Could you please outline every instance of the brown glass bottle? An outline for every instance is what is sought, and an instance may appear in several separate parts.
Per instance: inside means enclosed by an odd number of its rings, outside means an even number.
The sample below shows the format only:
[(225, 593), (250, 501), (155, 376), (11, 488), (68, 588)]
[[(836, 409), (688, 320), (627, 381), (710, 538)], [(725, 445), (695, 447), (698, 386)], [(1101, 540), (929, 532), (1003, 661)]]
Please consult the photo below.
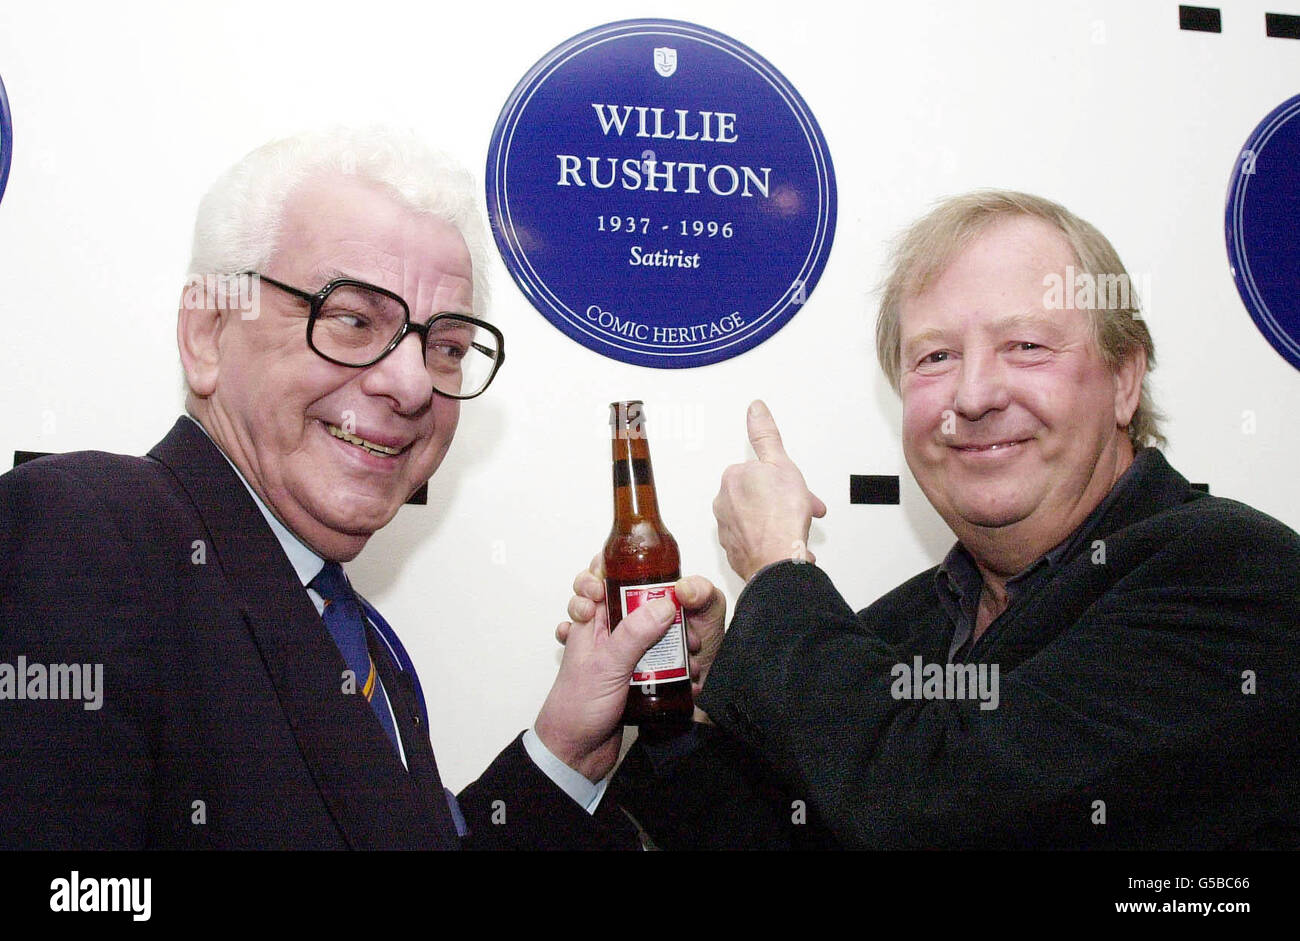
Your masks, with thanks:
[[(606, 601), (612, 630), (629, 613), (643, 602), (667, 595), (675, 598), (672, 587), (680, 577), (680, 558), (677, 543), (660, 518), (641, 401), (611, 402), (611, 425), (614, 515), (613, 527), (604, 548)], [(622, 722), (640, 727), (641, 734), (651, 739), (664, 739), (688, 730), (694, 710), (686, 645), (686, 622), (679, 606), (677, 619), (663, 639), (644, 656), (634, 672)]]

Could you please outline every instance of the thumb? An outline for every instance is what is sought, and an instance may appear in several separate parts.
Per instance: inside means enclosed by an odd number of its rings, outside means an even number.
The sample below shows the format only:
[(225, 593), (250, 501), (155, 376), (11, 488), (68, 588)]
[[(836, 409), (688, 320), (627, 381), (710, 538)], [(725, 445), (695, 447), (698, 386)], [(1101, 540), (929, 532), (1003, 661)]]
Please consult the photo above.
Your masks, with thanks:
[(747, 412), (747, 429), (749, 440), (758, 459), (765, 463), (789, 463), (779, 430), (767, 406), (760, 400), (755, 400), (750, 406)]
[(708, 580), (701, 576), (694, 575), (682, 578), (674, 585), (677, 598), (688, 618), (691, 628), (696, 629), (716, 623), (720, 629), (725, 619), (726, 599)]
[(610, 652), (613, 658), (612, 666), (619, 671), (630, 674), (638, 661), (646, 651), (662, 638), (675, 618), (677, 607), (670, 597), (656, 599), (642, 605), (622, 620), (610, 635)]

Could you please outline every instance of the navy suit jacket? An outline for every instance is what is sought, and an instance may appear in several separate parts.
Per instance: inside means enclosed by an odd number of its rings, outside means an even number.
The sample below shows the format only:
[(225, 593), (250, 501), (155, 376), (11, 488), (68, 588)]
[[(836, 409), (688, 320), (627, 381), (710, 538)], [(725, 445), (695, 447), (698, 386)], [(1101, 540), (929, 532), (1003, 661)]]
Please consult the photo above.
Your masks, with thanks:
[(611, 805), (592, 818), (538, 770), (516, 739), (459, 798), (471, 833), (458, 840), (412, 685), (380, 644), (371, 643), (407, 751), (408, 774), (362, 696), (343, 693), (345, 663), (271, 530), (235, 472), (201, 429), (183, 417), (145, 459), (89, 452), (43, 457), (0, 477), (0, 664), (103, 664), (102, 707), (90, 711), (82, 701), (0, 698), (0, 848), (510, 848), (633, 847), (635, 834)]

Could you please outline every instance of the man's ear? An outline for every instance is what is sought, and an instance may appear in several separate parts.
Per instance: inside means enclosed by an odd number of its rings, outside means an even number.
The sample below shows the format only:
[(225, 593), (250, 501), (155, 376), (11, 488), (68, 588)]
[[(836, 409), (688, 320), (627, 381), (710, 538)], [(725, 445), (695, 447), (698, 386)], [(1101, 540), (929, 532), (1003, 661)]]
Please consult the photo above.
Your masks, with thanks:
[(1119, 364), (1115, 372), (1115, 415), (1118, 428), (1128, 427), (1139, 404), (1142, 385), (1147, 366), (1146, 352), (1141, 346), (1137, 346), (1127, 354)]
[(201, 277), (193, 277), (183, 290), (178, 310), (177, 341), (182, 364), (190, 390), (197, 397), (206, 398), (215, 391), (219, 369), (220, 351), (219, 343), (222, 329), (230, 312), (219, 308), (212, 298), (208, 297)]

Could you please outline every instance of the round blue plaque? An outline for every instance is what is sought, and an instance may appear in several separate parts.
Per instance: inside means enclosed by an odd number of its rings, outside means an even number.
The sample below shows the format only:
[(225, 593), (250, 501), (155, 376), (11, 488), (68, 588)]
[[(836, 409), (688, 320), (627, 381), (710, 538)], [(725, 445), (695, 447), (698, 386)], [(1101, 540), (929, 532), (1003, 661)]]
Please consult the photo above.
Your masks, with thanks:
[(699, 366), (731, 358), (764, 341), (787, 323), (808, 299), (823, 269), (834, 236), (836, 205), (834, 174), (828, 149), (813, 115), (795, 89), (761, 56), (728, 36), (689, 23), (642, 18), (594, 28), (556, 47), (531, 69), (509, 97), (492, 136), (486, 171), (487, 206), (496, 241), (508, 269), (530, 302), (560, 330), (592, 350), (627, 363), (670, 368)]
[(1226, 230), (1228, 254), (1237, 289), (1258, 329), (1276, 351), (1300, 370), (1300, 223), (1300, 94), (1277, 107), (1254, 129), (1241, 152), (1229, 186), (1226, 214)]
[(12, 156), (12, 125), (9, 104), (6, 91), (2, 79), (0, 79), (0, 199), (3, 198), (9, 175)]

